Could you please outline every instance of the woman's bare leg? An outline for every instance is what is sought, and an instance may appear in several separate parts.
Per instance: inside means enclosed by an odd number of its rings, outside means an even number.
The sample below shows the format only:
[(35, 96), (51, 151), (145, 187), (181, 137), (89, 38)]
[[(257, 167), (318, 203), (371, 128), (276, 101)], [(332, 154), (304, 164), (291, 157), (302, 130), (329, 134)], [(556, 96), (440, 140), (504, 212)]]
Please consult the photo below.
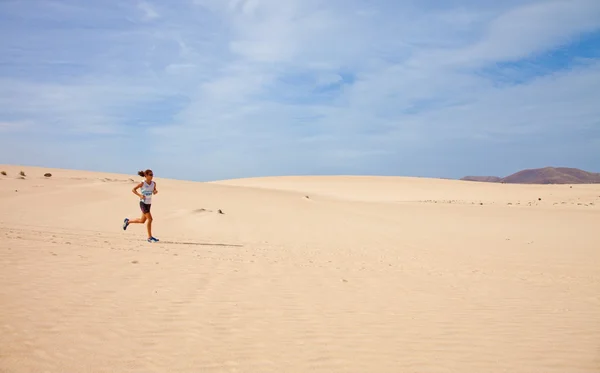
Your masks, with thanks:
[(141, 224), (145, 223), (147, 219), (147, 215), (150, 215), (148, 214), (142, 214), (141, 218), (130, 220), (129, 219), (129, 224), (130, 224), (134, 223)]
[(147, 228), (148, 238), (150, 238), (152, 237), (152, 233), (151, 231), (152, 227), (152, 223), (153, 219), (151, 213), (146, 213), (144, 219), (147, 220)]

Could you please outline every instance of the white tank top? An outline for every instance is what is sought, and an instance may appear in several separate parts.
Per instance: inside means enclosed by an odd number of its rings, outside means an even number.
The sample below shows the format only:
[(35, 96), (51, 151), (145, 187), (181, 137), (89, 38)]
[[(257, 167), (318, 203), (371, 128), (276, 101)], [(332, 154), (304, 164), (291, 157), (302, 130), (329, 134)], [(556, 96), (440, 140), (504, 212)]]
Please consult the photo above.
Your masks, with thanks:
[(152, 200), (153, 193), (155, 186), (155, 184), (153, 180), (150, 184), (147, 184), (145, 180), (142, 182), (141, 193), (144, 197), (142, 201), (146, 204), (151, 204)]

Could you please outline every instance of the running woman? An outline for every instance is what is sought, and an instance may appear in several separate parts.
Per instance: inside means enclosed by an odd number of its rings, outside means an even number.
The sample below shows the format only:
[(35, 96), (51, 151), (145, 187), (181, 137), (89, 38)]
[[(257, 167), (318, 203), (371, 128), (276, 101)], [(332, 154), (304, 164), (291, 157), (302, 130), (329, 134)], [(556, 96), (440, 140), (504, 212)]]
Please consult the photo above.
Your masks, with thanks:
[[(145, 180), (136, 185), (131, 191), (141, 199), (139, 203), (142, 213), (141, 218), (132, 220), (125, 218), (123, 226), (123, 229), (126, 230), (129, 224), (142, 224), (147, 223), (148, 242), (158, 242), (159, 240), (152, 236), (152, 230), (151, 232), (153, 218), (150, 211), (153, 195), (158, 193), (156, 186), (156, 182), (152, 180), (153, 178), (153, 171), (148, 169), (144, 171), (139, 171), (138, 175), (145, 178)], [(137, 190), (141, 188), (141, 195)]]

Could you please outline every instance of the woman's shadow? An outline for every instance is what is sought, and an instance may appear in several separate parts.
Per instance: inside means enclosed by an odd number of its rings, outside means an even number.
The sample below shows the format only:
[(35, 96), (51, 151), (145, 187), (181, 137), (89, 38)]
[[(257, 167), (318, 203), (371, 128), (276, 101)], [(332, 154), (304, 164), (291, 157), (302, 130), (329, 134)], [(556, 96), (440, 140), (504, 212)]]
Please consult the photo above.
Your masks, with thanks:
[(161, 240), (160, 243), (165, 244), (187, 245), (206, 246), (214, 246), (235, 247), (243, 247), (243, 245), (236, 244), (216, 243), (212, 243), (192, 242), (188, 242), (180, 241), (182, 242), (174, 241), (167, 241)]

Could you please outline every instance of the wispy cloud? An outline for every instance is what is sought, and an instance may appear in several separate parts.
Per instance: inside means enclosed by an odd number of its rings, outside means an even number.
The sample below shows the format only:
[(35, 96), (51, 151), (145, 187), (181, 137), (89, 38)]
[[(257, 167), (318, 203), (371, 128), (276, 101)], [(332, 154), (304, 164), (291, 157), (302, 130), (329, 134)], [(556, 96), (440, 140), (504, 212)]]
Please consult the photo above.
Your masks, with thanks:
[[(7, 124), (0, 140), (0, 156), (14, 162), (51, 162), (58, 166), (85, 165), (126, 172), (148, 164), (163, 175), (204, 180), (255, 175), (323, 173), (372, 173), (455, 177), (477, 173), (505, 174), (521, 168), (558, 164), (600, 170), (600, 151), (596, 146), (600, 138), (600, 8), (600, 2), (592, 0), (511, 0), (502, 2), (455, 0), (436, 3), (404, 1), (224, 0), (195, 0), (118, 2), (61, 0), (0, 3), (0, 31), (12, 37), (0, 39), (0, 123)], [(29, 148), (44, 149), (45, 159), (33, 159)], [(111, 153), (104, 163), (98, 161), (97, 148)], [(14, 153), (17, 140), (22, 151)], [(28, 123), (19, 127), (9, 123)]]
[(142, 11), (146, 20), (152, 20), (160, 17), (160, 16), (154, 7), (152, 6), (147, 2), (143, 1), (139, 1), (138, 4), (139, 9)]

